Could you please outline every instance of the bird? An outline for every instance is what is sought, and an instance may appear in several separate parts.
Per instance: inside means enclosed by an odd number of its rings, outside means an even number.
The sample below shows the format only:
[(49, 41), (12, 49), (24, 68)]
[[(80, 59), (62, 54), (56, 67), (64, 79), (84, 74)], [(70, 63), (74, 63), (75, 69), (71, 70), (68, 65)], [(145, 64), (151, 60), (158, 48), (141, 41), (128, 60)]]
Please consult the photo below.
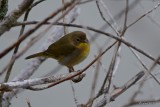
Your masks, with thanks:
[(55, 42), (50, 45), (47, 50), (27, 56), (25, 59), (29, 59), (33, 58), (38, 57), (52, 58), (57, 60), (60, 64), (65, 66), (68, 67), (70, 72), (74, 70), (73, 67), (74, 66), (80, 63), (85, 59), (86, 59), (90, 51), (90, 44), (86, 36), (86, 33), (85, 33), (81, 31), (74, 31), (65, 35), (61, 38)]

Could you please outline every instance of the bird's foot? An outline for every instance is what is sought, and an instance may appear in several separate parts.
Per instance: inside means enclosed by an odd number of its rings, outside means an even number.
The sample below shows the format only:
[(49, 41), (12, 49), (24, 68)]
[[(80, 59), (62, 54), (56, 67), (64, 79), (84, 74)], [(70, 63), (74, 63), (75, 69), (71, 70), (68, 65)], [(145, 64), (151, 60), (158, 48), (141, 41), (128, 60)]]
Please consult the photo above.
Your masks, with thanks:
[(84, 72), (83, 74), (81, 74), (73, 78), (72, 79), (73, 82), (76, 83), (80, 82), (86, 75)]

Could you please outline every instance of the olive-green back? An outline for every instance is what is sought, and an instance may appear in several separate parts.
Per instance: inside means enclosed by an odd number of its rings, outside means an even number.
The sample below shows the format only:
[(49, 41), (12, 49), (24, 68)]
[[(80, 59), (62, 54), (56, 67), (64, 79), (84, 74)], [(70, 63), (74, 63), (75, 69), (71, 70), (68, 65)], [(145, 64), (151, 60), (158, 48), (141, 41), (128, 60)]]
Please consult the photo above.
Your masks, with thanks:
[(73, 44), (72, 41), (71, 37), (73, 36), (70, 34), (68, 34), (66, 35), (61, 38), (56, 42), (50, 45), (46, 51), (44, 52), (46, 53), (51, 57), (52, 57), (58, 60), (59, 59), (65, 57), (66, 57), (72, 54), (76, 48)]

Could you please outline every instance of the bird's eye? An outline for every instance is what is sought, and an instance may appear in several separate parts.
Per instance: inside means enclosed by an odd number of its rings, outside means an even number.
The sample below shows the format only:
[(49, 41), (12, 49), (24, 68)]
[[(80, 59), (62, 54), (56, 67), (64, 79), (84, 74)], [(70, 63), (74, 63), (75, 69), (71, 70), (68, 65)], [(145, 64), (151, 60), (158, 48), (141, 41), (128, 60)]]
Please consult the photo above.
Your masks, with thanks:
[(80, 39), (79, 38), (76, 39), (79, 43)]

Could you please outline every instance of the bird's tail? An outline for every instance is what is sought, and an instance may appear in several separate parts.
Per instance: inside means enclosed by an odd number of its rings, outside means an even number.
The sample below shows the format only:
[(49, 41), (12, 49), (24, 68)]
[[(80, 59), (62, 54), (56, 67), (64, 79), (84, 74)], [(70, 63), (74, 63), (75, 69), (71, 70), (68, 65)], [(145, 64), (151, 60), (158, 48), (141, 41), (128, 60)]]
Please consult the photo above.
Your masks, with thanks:
[(45, 52), (41, 52), (34, 54), (26, 57), (25, 59), (29, 59), (37, 57), (45, 57), (45, 55), (46, 57)]

